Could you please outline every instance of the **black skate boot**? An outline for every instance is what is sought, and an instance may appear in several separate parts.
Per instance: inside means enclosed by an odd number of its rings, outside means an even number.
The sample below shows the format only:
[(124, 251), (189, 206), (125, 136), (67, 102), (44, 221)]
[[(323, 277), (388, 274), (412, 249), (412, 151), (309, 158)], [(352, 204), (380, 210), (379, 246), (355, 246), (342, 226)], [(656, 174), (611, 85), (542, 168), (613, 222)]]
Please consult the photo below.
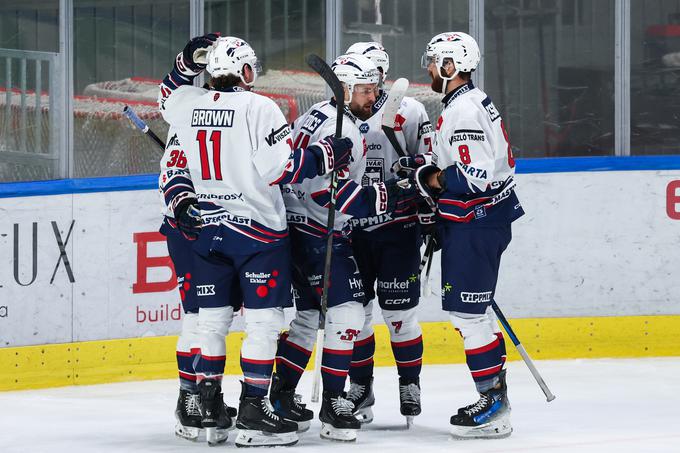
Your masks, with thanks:
[(294, 388), (289, 388), (286, 383), (280, 375), (274, 373), (272, 380), (269, 399), (274, 410), (274, 412), (285, 420), (291, 421), (297, 423), (297, 432), (300, 433), (308, 430), (314, 415), (312, 411), (306, 408), (306, 406), (297, 401)]
[(420, 391), (419, 378), (412, 379), (408, 379), (400, 377), (399, 382), (400, 408), (401, 414), (405, 416), (407, 421), (407, 427), (411, 426), (413, 421), (413, 417), (419, 415), (421, 412), (421, 406)]
[(347, 393), (346, 399), (352, 402), (354, 406), (354, 415), (361, 424), (367, 424), (373, 421), (373, 414), (372, 407), (375, 403), (375, 400), (372, 388), (373, 380), (373, 376), (367, 379), (357, 380), (350, 380), (350, 387)]
[(190, 392), (180, 388), (175, 414), (177, 421), (175, 428), (175, 434), (179, 437), (193, 441), (198, 441), (205, 435), (201, 422), (201, 415), (199, 407), (199, 394)]
[(230, 408), (224, 403), (221, 391), (221, 385), (219, 381), (214, 379), (205, 379), (198, 384), (199, 390), (201, 416), (202, 418), (201, 422), (202, 426), (205, 430), (205, 434), (208, 444), (213, 445), (225, 442), (228, 436), (228, 432), (233, 428), (233, 422), (230, 413), (234, 413), (234, 408)]
[(357, 436), (357, 431), (362, 425), (354, 415), (354, 407), (353, 403), (339, 394), (324, 390), (322, 398), (322, 404), (319, 416), (322, 423), (320, 435), (323, 438), (339, 441), (355, 441)]
[(259, 396), (245, 396), (246, 385), (242, 382), (242, 390), (236, 425), (239, 431), (235, 441), (236, 446), (241, 447), (270, 446), (289, 446), (298, 443), (296, 431), (298, 427), (295, 422), (287, 421), (275, 414), (267, 398)]
[(458, 439), (481, 438), (501, 438), (508, 437), (512, 432), (512, 427), (510, 423), (510, 405), (507, 396), (507, 389), (505, 377), (505, 370), (500, 372), (498, 388), (494, 388), (480, 394), (480, 399), (474, 404), (461, 408), (456, 415), (452, 416), (450, 422), (452, 426), (451, 431), (452, 436)]

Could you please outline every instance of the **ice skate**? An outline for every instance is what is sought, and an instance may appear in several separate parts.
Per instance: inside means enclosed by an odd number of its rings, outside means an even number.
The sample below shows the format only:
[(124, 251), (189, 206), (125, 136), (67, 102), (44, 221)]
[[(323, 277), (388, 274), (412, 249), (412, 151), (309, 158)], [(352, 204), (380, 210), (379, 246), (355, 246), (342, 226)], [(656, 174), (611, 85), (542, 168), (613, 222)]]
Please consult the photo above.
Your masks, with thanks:
[(411, 427), (413, 423), (413, 418), (421, 413), (421, 406), (420, 391), (419, 378), (411, 379), (407, 379), (400, 377), (399, 382), (400, 408), (400, 413), (406, 417), (407, 428)]
[(236, 425), (238, 432), (235, 442), (237, 447), (282, 446), (288, 446), (296, 444), (299, 440), (296, 432), (298, 428), (297, 423), (286, 420), (276, 415), (267, 398), (259, 396), (245, 396), (245, 383), (243, 386)]
[(205, 379), (199, 383), (199, 404), (201, 416), (201, 424), (205, 431), (205, 437), (209, 445), (215, 445), (226, 441), (230, 430), (232, 430), (234, 426), (232, 418), (235, 414), (235, 409), (231, 408), (224, 404), (219, 381), (212, 379)]
[(190, 392), (184, 389), (180, 389), (175, 415), (177, 422), (175, 428), (175, 432), (176, 436), (193, 441), (203, 440), (205, 437), (205, 433), (202, 427), (201, 420), (201, 415), (199, 407), (199, 394)]
[(495, 388), (480, 394), (480, 399), (474, 404), (461, 408), (456, 415), (452, 416), (450, 422), (452, 426), (451, 435), (457, 439), (488, 438), (501, 438), (508, 437), (512, 432), (512, 427), (510, 423), (510, 406), (507, 396), (507, 388), (505, 380), (505, 370), (500, 373), (500, 388)]
[(300, 433), (308, 430), (314, 415), (312, 411), (306, 408), (306, 406), (298, 401), (294, 388), (287, 388), (286, 383), (279, 374), (273, 374), (269, 400), (276, 414), (286, 420), (297, 423), (297, 432)]
[(361, 428), (361, 424), (354, 414), (354, 407), (353, 403), (339, 394), (335, 394), (324, 390), (322, 398), (322, 405), (319, 417), (322, 423), (320, 437), (331, 440), (348, 442), (356, 440), (357, 434), (357, 430)]
[(373, 379), (372, 377), (364, 381), (350, 381), (350, 388), (347, 394), (346, 399), (350, 401), (354, 406), (354, 415), (361, 424), (367, 424), (373, 421), (373, 414), (372, 407), (375, 403), (375, 400), (372, 388)]

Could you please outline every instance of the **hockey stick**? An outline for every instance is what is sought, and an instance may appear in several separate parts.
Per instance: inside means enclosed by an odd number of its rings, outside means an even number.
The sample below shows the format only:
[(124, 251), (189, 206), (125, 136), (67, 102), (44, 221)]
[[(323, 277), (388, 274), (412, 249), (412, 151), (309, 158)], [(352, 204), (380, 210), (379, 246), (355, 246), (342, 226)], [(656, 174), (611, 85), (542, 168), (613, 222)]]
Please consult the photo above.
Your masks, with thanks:
[(383, 131), (399, 156), (404, 157), (408, 155), (402, 148), (397, 139), (394, 128), (396, 118), (399, 108), (409, 86), (409, 81), (404, 78), (398, 78), (393, 84), (390, 90), (384, 107), (381, 125)]
[(498, 306), (495, 301), (492, 301), (492, 307), (498, 319), (502, 325), (524, 361), (546, 397), (548, 403), (555, 399), (555, 397), (550, 390), (542, 377), (536, 368), (533, 362), (515, 334), (507, 319), (505, 317)]
[(140, 130), (156, 142), (161, 149), (165, 151), (165, 144), (149, 127), (142, 119), (138, 117), (134, 111), (128, 106), (126, 105), (123, 110), (123, 114)]
[[(327, 223), (327, 238), (323, 280), (323, 290), (321, 296), (321, 301), (319, 321), (319, 327), (317, 335), (314, 376), (312, 390), (311, 401), (317, 403), (319, 399), (321, 375), (320, 371), (322, 360), (326, 311), (327, 311), (333, 238), (335, 218), (335, 209), (338, 180), (337, 170), (331, 172), (330, 199)], [(337, 108), (335, 137), (339, 139), (342, 135), (342, 126), (344, 114), (345, 98), (344, 88), (339, 80), (330, 67), (322, 58), (315, 54), (310, 54), (306, 59), (307, 64), (322, 77), (330, 88), (335, 99)]]
[[(408, 155), (401, 146), (397, 139), (394, 128), (395, 123), (398, 110), (409, 86), (409, 81), (404, 78), (399, 78), (393, 84), (389, 92), (388, 97), (385, 103), (381, 124), (382, 130), (397, 153), (401, 157), (405, 157)], [(434, 241), (431, 236), (428, 236), (426, 249), (420, 264), (419, 271), (420, 275), (426, 263), (429, 262), (424, 282), (423, 296), (429, 296), (429, 274), (432, 258), (434, 251)], [(436, 212), (436, 207), (432, 199), (426, 197), (426, 201), (432, 212)]]

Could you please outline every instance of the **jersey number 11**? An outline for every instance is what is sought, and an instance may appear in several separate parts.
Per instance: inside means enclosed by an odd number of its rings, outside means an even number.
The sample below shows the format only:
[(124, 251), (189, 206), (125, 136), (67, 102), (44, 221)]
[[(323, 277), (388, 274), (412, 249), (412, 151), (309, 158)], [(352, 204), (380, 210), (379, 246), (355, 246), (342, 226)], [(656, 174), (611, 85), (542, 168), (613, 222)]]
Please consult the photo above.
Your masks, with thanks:
[[(201, 163), (201, 172), (203, 180), (211, 180), (210, 158), (208, 150), (207, 135), (207, 130), (198, 130), (196, 139), (199, 144), (199, 151)], [(215, 129), (210, 135), (210, 141), (212, 145), (212, 156), (215, 180), (222, 180), (221, 165), (221, 131)]]

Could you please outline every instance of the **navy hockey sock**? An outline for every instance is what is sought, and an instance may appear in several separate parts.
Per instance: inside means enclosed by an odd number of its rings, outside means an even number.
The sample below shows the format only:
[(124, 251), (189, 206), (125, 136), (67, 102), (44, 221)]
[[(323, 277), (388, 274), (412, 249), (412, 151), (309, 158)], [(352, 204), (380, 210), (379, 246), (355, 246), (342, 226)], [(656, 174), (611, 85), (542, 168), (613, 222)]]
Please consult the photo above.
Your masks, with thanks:
[(351, 380), (364, 380), (373, 376), (375, 345), (375, 338), (373, 333), (369, 337), (355, 342), (349, 373)]

